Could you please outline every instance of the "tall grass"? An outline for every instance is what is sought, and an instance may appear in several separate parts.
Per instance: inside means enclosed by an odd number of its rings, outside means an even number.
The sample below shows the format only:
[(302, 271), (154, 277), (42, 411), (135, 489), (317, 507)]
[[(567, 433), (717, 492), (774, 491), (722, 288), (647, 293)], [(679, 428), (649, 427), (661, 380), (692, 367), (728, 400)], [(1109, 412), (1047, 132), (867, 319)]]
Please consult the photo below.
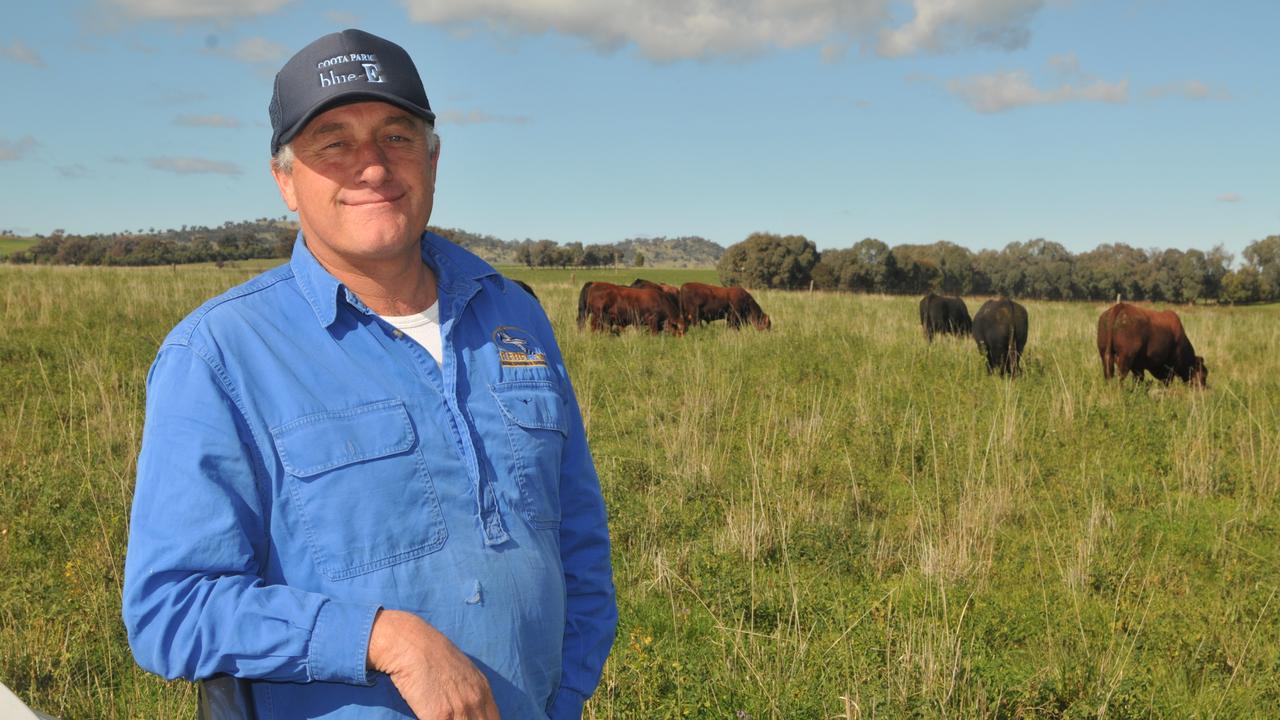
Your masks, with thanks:
[[(775, 323), (768, 334), (705, 326), (681, 338), (581, 333), (574, 323), (578, 287), (589, 272), (511, 270), (532, 283), (550, 314), (575, 382), (609, 508), (622, 617), (619, 636), (589, 718), (1267, 717), (1280, 701), (1279, 509), (1280, 471), (1280, 308), (1180, 308), (1190, 335), (1210, 365), (1209, 390), (1103, 382), (1092, 338), (1102, 305), (1027, 302), (1032, 326), (1023, 376), (1012, 382), (987, 375), (983, 359), (967, 339), (923, 340), (912, 298), (768, 292), (757, 295)], [(190, 717), (194, 699), (190, 686), (149, 677), (132, 665), (119, 619), (119, 586), (147, 366), (167, 329), (204, 298), (250, 275), (249, 269), (0, 268), (0, 679), (36, 707), (63, 717)], [(603, 279), (707, 279), (690, 271), (632, 271)]]

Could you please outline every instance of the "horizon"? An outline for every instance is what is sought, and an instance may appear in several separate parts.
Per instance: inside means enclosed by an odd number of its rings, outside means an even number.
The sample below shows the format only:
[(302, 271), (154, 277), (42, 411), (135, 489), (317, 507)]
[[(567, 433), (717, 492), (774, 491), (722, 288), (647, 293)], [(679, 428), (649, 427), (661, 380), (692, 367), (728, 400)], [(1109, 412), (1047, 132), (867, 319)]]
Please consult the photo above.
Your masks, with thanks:
[(551, 9), (502, 0), (478, 5), (420, 0), (361, 5), (358, 15), (335, 3), (233, 0), (212, 6), (169, 0), (63, 0), (55, 8), (13, 7), (0, 46), (14, 108), (0, 123), (0, 227), (19, 235), (110, 234), (141, 227), (218, 226), (229, 218), (289, 218), (267, 170), (269, 130), (266, 109), (274, 73), (294, 51), (324, 33), (357, 26), (405, 46), (423, 76), (443, 145), (433, 224), (516, 243), (526, 238), (599, 245), (640, 238), (701, 237), (726, 248), (757, 232), (804, 235), (821, 250), (844, 249), (869, 236), (893, 246), (951, 242), (975, 253), (1043, 237), (1077, 254), (1114, 242), (1142, 249), (1225, 249), (1236, 257), (1249, 243), (1280, 232), (1280, 181), (1272, 171), (1280, 142), (1269, 121), (1280, 109), (1280, 68), (1266, 61), (1280, 6), (1255, 0), (1219, 10), (1190, 2), (1015, 0), (818, 2), (792, 7), (711, 1), (700, 16), (625, 2), (599, 13), (599, 3), (568, 0)]

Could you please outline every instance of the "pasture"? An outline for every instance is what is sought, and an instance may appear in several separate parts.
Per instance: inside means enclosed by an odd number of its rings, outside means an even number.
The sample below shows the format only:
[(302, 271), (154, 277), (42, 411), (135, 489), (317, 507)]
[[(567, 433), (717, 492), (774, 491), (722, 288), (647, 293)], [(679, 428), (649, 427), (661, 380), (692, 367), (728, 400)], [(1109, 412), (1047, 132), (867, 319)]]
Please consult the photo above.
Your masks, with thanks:
[[(581, 333), (574, 324), (578, 286), (587, 279), (715, 280), (709, 270), (531, 271), (513, 267), (510, 274), (531, 283), (551, 315), (575, 383), (609, 509), (621, 618), (618, 640), (587, 718), (1232, 718), (1272, 716), (1280, 695), (1280, 307), (1177, 309), (1210, 370), (1207, 392), (1179, 386), (1104, 384), (1094, 342), (1095, 321), (1105, 304), (1027, 302), (1031, 327), (1020, 379), (991, 377), (971, 340), (921, 338), (916, 297), (758, 292), (774, 330), (731, 332), (720, 323), (678, 337)], [(190, 685), (151, 678), (132, 664), (119, 615), (119, 594), (146, 370), (166, 331), (200, 301), (254, 274), (248, 263), (236, 268), (0, 268), (0, 680), (36, 708), (63, 718), (190, 718), (196, 696)]]
[(36, 240), (32, 238), (9, 236), (0, 236), (0, 258), (14, 252), (25, 250), (36, 244)]

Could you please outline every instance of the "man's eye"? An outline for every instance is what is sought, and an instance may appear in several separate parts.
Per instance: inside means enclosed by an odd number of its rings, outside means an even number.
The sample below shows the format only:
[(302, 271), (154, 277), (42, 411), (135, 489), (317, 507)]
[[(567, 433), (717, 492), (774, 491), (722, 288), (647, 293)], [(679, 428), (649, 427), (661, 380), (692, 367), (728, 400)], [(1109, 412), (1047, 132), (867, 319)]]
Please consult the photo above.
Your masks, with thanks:
[(387, 139), (391, 142), (405, 142), (409, 140), (409, 138), (405, 136), (401, 135), (390, 135)]
[(326, 145), (322, 148), (326, 150), (333, 149), (337, 149), (343, 147), (345, 143), (342, 141), (335, 141)]

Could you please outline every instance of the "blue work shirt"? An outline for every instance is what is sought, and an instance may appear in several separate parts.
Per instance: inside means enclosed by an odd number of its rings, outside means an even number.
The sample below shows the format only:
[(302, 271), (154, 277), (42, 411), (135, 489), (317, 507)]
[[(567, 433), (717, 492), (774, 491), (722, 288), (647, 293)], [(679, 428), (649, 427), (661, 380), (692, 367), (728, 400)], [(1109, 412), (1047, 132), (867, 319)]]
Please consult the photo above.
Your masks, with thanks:
[(503, 718), (577, 718), (597, 683), (614, 637), (617, 615), (604, 506), (575, 397), (549, 323), (538, 302), (483, 261), (437, 235), (423, 234), (421, 256), (437, 277), (443, 351), (441, 366), (422, 347), (375, 314), (318, 263), (299, 235), (290, 261), (204, 304), (172, 329), (148, 375), (146, 416), (133, 505), (122, 611), (134, 657), (143, 668), (168, 678), (202, 679), (225, 673), (247, 679), (259, 718), (412, 718), (410, 710), (386, 675), (365, 670), (371, 627), (378, 608), (414, 611), (454, 642), (487, 677)]

